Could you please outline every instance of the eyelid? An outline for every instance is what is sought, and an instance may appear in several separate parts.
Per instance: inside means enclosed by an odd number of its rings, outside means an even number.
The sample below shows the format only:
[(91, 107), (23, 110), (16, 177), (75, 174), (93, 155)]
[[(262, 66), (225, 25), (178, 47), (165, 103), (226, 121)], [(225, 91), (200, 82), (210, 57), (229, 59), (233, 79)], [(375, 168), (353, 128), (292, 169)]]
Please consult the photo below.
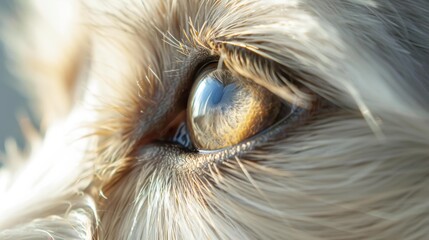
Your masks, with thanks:
[(200, 67), (199, 65), (198, 71), (195, 72), (194, 77), (194, 82), (198, 81), (198, 78), (203, 75), (204, 75), (204, 73), (212, 71), (217, 69), (218, 64), (218, 60), (216, 59), (217, 60), (212, 60), (203, 64)]
[[(188, 96), (188, 103), (187, 114), (193, 113), (187, 116), (187, 120), (188, 130), (194, 145), (197, 149), (208, 150), (212, 150), (235, 145), (261, 132), (278, 122), (280, 116), (288, 116), (296, 110), (291, 110), (290, 106), (294, 106), (294, 103), (282, 103), (284, 99), (277, 97), (266, 89), (250, 79), (246, 79), (241, 76), (231, 72), (227, 69), (219, 71), (219, 67), (222, 67), (221, 58), (203, 62), (194, 72), (193, 85)], [(211, 96), (211, 91), (220, 91), (210, 88), (207, 84), (199, 85), (202, 81), (208, 81), (206, 76), (214, 76), (224, 84), (229, 85), (237, 84), (243, 87), (241, 92), (247, 92), (242, 97), (253, 97), (254, 111), (248, 110), (250, 106), (242, 103), (233, 108), (227, 108), (223, 105), (222, 109), (240, 109), (235, 111), (233, 110), (228, 111), (233, 114), (232, 118), (228, 117), (223, 114), (226, 110), (219, 111), (221, 104), (228, 104), (224, 101), (217, 105), (217, 102), (207, 110), (207, 99), (198, 97), (202, 94), (202, 89), (208, 89)], [(235, 119), (237, 117), (244, 117), (243, 120), (234, 120), (231, 122), (226, 119)], [(232, 128), (229, 130), (223, 130), (223, 125)], [(200, 114), (194, 115), (195, 111), (200, 111)], [(241, 101), (230, 102), (236, 104)], [(200, 107), (199, 102), (204, 102)], [(244, 104), (243, 108), (237, 107)], [(225, 78), (229, 80), (224, 82)], [(222, 74), (227, 72), (227, 75)], [(200, 108), (202, 105), (204, 109)], [(209, 135), (203, 136), (208, 133)], [(221, 75), (215, 75), (221, 73)]]
[[(250, 79), (255, 83), (267, 89), (277, 96), (303, 108), (311, 109), (311, 104), (314, 100), (311, 95), (304, 91), (301, 91), (302, 87), (301, 81), (304, 79), (298, 76), (304, 74), (295, 71), (289, 67), (283, 65), (273, 57), (272, 58), (268, 58), (246, 48), (234, 45), (227, 45), (223, 42), (212, 42), (211, 46), (220, 57), (218, 61), (222, 61), (222, 68), (226, 68), (233, 73), (238, 75), (245, 79)], [(264, 69), (264, 71), (260, 71), (254, 66), (257, 65), (259, 69)], [(294, 86), (293, 90), (290, 86)]]
[[(262, 132), (244, 141), (239, 144), (221, 149), (213, 150), (188, 150), (176, 144), (155, 144), (150, 147), (152, 151), (146, 154), (150, 154), (156, 155), (162, 152), (166, 158), (163, 164), (167, 164), (171, 168), (179, 173), (184, 174), (192, 173), (200, 175), (204, 173), (209, 166), (220, 164), (229, 159), (246, 154), (260, 144), (281, 138), (285, 138), (289, 133), (288, 129), (293, 129), (307, 121), (300, 121), (309, 117), (310, 112), (304, 109), (297, 107), (291, 115)], [(145, 149), (142, 149), (141, 155), (145, 155)]]

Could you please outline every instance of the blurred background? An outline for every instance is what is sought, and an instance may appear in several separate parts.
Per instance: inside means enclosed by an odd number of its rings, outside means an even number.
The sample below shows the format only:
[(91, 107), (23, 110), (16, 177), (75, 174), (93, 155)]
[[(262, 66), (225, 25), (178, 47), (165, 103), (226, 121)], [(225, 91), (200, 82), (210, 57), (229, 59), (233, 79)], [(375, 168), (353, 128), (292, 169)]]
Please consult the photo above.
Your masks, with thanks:
[[(23, 138), (17, 121), (18, 113), (30, 114), (27, 104), (27, 100), (19, 90), (17, 81), (8, 69), (8, 63), (5, 55), (6, 50), (4, 45), (0, 38), (0, 162), (2, 153), (4, 153), (4, 143), (7, 138), (13, 138), (17, 140), (18, 143), (22, 148), (23, 144)], [(6, 15), (14, 10), (13, 0), (0, 0), (0, 19), (4, 18)], [(0, 27), (5, 24), (2, 20)]]

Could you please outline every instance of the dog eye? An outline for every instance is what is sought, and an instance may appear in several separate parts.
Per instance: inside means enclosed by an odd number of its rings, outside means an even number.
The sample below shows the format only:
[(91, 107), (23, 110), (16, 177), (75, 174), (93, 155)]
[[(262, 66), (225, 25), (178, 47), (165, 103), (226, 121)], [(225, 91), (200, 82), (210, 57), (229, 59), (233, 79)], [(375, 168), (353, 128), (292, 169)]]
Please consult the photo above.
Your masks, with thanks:
[[(278, 120), (278, 116), (285, 111), (285, 104), (276, 96), (264, 88), (249, 81), (232, 75), (228, 70), (218, 70), (216, 64), (211, 64), (203, 69), (197, 77), (193, 87), (188, 101), (187, 114), (187, 126), (192, 144), (198, 149), (205, 150), (216, 150), (235, 145), (259, 133), (272, 125)], [(291, 108), (287, 106), (287, 111), (291, 112)]]

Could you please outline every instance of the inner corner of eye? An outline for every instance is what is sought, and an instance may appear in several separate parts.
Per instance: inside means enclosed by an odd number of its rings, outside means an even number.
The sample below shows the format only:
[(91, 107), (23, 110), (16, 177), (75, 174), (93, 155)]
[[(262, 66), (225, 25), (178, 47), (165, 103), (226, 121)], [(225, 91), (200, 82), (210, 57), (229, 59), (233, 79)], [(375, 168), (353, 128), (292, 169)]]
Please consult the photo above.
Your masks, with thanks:
[(178, 116), (175, 121), (173, 130), (170, 134), (171, 140), (189, 149), (206, 150), (217, 150), (227, 148), (238, 144), (262, 132), (270, 127), (284, 117), (291, 113), (293, 107), (289, 104), (285, 104), (284, 101), (266, 89), (256, 84), (248, 82), (238, 78), (231, 77), (231, 74), (219, 72), (212, 64), (205, 67), (210, 68), (201, 70), (194, 83), (188, 99), (187, 109)]

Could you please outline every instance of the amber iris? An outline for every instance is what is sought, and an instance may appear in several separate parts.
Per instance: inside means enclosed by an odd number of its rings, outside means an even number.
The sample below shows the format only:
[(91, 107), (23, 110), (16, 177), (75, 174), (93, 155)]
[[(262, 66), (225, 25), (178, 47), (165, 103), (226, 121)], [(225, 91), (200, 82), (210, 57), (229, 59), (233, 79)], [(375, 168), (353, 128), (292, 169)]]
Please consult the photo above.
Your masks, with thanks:
[(280, 110), (282, 104), (278, 98), (267, 90), (249, 81), (235, 77), (226, 70), (218, 70), (210, 68), (200, 74), (192, 89), (188, 104), (187, 117), (187, 122), (188, 128), (193, 144), (197, 149), (206, 150), (213, 150), (220, 149), (235, 145), (260, 132), (273, 124)]

